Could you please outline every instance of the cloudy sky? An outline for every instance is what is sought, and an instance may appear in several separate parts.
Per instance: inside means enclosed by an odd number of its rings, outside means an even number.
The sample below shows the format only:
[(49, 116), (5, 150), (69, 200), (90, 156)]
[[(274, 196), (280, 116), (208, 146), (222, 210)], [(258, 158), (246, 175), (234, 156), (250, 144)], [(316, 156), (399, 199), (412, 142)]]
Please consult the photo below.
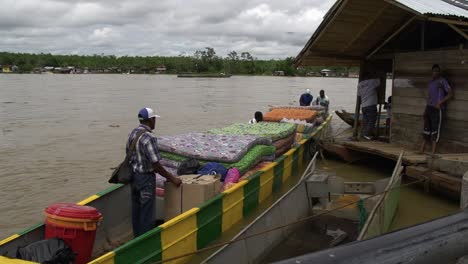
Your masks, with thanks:
[(259, 58), (283, 58), (287, 56), (296, 56), (321, 21), (325, 13), (335, 1), (331, 0), (152, 0), (0, 0), (0, 51), (38, 53), (71, 54), (142, 55), (177, 55), (184, 54), (191, 55), (194, 51), (208, 46), (215, 48), (218, 55), (225, 56), (230, 50), (247, 51)]

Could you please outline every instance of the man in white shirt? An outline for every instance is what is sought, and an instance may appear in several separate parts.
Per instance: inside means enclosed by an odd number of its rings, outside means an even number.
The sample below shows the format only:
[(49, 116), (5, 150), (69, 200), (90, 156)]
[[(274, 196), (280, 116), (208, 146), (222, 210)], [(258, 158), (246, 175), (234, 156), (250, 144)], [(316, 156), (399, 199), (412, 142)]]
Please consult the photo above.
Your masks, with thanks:
[(377, 89), (380, 85), (380, 78), (368, 78), (358, 83), (358, 96), (360, 100), (362, 109), (363, 116), (363, 120), (361, 128), (361, 135), (366, 139), (370, 140), (372, 139), (377, 117), (377, 106), (378, 100)]
[(324, 90), (320, 90), (319, 94), (316, 99), (315, 101), (314, 99), (314, 105), (319, 105), (325, 107), (326, 111), (328, 112), (329, 103), (329, 99), (327, 95), (326, 97)]

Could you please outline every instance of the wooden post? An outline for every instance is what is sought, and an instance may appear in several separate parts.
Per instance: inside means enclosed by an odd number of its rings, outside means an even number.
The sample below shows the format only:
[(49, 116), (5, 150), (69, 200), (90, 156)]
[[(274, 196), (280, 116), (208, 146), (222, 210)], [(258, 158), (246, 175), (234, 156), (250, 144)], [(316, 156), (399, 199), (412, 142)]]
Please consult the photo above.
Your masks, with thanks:
[(376, 137), (377, 139), (380, 135), (380, 121), (382, 109), (382, 105), (383, 104), (379, 103), (379, 107), (378, 111), (377, 122), (376, 126), (377, 130), (376, 133)]
[[(354, 127), (353, 137), (357, 139), (359, 134), (359, 130), (360, 126), (359, 125), (360, 109), (361, 105), (361, 101), (358, 95), (356, 98), (355, 114)], [(362, 126), (362, 123), (361, 124)]]
[(423, 51), (425, 50), (425, 27), (426, 23), (425, 21), (421, 21), (421, 41), (420, 46), (421, 44), (420, 48), (422, 52)]
[[(358, 95), (356, 97), (355, 116), (354, 115), (355, 120), (354, 121), (354, 125), (353, 138), (358, 139), (359, 131), (359, 119), (360, 115), (361, 101)], [(359, 74), (358, 83), (363, 80), (363, 75), (365, 71), (365, 62), (363, 61), (361, 61), (360, 66), (360, 70)]]

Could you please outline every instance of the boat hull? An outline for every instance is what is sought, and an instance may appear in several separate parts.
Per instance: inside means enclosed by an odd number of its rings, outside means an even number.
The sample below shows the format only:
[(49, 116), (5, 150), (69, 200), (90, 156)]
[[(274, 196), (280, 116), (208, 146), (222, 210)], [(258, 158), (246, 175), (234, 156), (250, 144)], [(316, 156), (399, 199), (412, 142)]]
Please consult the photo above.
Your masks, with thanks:
[[(89, 197), (78, 204), (94, 206), (104, 215), (103, 220), (98, 229), (93, 250), (93, 256), (99, 256), (89, 263), (150, 263), (171, 258), (200, 249), (219, 238), (225, 232), (244, 218), (249, 216), (257, 207), (274, 193), (280, 190), (284, 182), (290, 177), (299, 173), (305, 169), (305, 165), (312, 159), (311, 149), (317, 140), (328, 135), (332, 115), (329, 115), (325, 121), (312, 135), (312, 139), (306, 139), (301, 141), (299, 146), (291, 149), (262, 170), (203, 204), (184, 213), (168, 221), (156, 228), (135, 239), (131, 240), (131, 209), (129, 185), (116, 185), (104, 191)], [(44, 226), (42, 222), (0, 242), (0, 255), (15, 257), (16, 249), (44, 238)], [(185, 263), (189, 259), (179, 259), (176, 263)]]

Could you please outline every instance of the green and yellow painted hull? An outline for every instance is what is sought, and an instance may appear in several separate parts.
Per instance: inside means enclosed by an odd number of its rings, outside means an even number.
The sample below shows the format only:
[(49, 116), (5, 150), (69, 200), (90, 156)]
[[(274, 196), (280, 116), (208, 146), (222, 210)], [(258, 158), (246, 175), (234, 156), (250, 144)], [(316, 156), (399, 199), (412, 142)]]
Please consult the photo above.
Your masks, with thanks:
[[(315, 130), (309, 139), (305, 139), (300, 142), (299, 146), (291, 149), (271, 164), (257, 172), (246, 180), (242, 181), (203, 204), (184, 213), (168, 221), (143, 235), (128, 242), (104, 254), (89, 263), (95, 264), (148, 263), (166, 260), (201, 249), (221, 238), (222, 234), (226, 232), (256, 210), (260, 204), (270, 198), (272, 193), (279, 192), (286, 181), (294, 175), (299, 175), (312, 158), (310, 149), (315, 142), (328, 133), (332, 115), (329, 115), (322, 125)], [(40, 232), (44, 224), (39, 224), (10, 237), (0, 242), (0, 254), (12, 241), (19, 240), (16, 244), (20, 246), (22, 237), (25, 242), (32, 240), (25, 237), (31, 232)], [(91, 196), (77, 204), (88, 204), (94, 206), (96, 202), (112, 193), (124, 188), (121, 184)], [(181, 258), (170, 262), (174, 263), (186, 263), (190, 258)], [(107, 224), (108, 228), (101, 225), (100, 229), (111, 228), (113, 224)], [(104, 220), (107, 214), (104, 212)], [(36, 237), (41, 235), (35, 233)]]

